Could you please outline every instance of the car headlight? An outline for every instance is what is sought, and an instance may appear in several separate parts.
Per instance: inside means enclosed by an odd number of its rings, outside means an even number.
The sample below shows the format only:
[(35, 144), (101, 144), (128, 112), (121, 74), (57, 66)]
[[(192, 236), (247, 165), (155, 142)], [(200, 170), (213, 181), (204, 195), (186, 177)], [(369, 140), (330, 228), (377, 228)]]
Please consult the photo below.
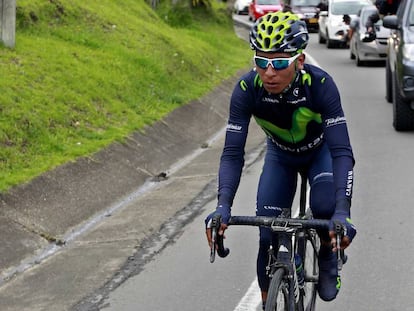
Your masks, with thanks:
[(414, 44), (405, 44), (403, 50), (403, 58), (410, 61), (414, 61)]

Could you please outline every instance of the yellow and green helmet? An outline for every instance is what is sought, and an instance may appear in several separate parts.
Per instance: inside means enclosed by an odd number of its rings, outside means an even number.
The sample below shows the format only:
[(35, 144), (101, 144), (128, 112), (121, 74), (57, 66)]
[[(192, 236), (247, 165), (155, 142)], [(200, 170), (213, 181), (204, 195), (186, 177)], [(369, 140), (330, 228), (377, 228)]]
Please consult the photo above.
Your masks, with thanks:
[(308, 43), (309, 37), (308, 31), (305, 22), (301, 21), (298, 16), (290, 12), (285, 12), (280, 11), (272, 13), (268, 13), (257, 20), (252, 27), (250, 34), (250, 45), (253, 50), (258, 50), (264, 52), (291, 53), (292, 54), (301, 53), (303, 49), (305, 49)]

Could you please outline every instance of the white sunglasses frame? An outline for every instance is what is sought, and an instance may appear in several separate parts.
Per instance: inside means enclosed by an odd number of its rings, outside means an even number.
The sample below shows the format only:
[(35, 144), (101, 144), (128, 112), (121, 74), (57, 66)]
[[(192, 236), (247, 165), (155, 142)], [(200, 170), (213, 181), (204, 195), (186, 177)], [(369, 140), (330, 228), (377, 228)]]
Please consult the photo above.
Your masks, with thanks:
[[(253, 56), (253, 60), (255, 65), (259, 68), (265, 70), (269, 67), (269, 63), (273, 69), (278, 70), (283, 70), (288, 68), (301, 54), (300, 53), (288, 58), (268, 58), (256, 55)], [(273, 63), (273, 61), (280, 61), (283, 60), (288, 60), (288, 64), (286, 67), (282, 68), (276, 68)], [(258, 65), (257, 66), (256, 59), (259, 59), (267, 61), (266, 68), (263, 68)]]

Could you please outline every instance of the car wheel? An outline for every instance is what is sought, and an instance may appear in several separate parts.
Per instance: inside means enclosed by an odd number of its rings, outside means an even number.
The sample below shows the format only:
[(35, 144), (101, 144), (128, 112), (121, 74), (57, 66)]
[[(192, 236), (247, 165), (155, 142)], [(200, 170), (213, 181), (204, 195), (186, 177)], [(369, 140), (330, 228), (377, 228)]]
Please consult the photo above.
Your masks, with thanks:
[(320, 44), (324, 44), (326, 41), (324, 37), (322, 35), (319, 29), (318, 32), (318, 41)]
[(329, 39), (329, 34), (327, 29), (326, 31), (326, 45), (328, 49), (333, 48), (335, 46), (334, 41), (333, 41)]
[(410, 106), (410, 102), (405, 100), (401, 95), (397, 83), (397, 79), (394, 74), (393, 83), (393, 125), (396, 131), (409, 131), (414, 130), (414, 110)]
[(361, 60), (358, 54), (358, 52), (355, 53), (356, 61), (356, 65), (359, 67), (364, 65), (365, 64), (364, 61)]
[(389, 61), (388, 57), (386, 60), (386, 69), (385, 71), (386, 75), (385, 79), (386, 87), (385, 85), (386, 95), (386, 99), (388, 103), (392, 103), (392, 92), (393, 92), (391, 72)]
[(353, 51), (352, 46), (350, 46), (350, 59), (353, 60), (355, 59), (355, 55)]

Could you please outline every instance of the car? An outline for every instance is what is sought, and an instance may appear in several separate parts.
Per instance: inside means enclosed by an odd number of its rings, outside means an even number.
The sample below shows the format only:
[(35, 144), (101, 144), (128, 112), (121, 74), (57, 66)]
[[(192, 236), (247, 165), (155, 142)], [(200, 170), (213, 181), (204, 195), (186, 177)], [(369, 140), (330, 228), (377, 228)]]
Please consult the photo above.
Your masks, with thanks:
[(247, 15), (249, 11), (249, 6), (251, 2), (251, 0), (237, 0), (234, 2), (233, 9), (234, 13), (239, 15), (244, 14), (246, 14)]
[(377, 13), (377, 9), (373, 4), (368, 6), (364, 6), (360, 11), (358, 15), (358, 20), (355, 25), (352, 36), (350, 40), (350, 58), (356, 60), (356, 65), (361, 66), (370, 61), (385, 61), (387, 56), (387, 41), (391, 34), (390, 29), (383, 27), (381, 18), (374, 26), (375, 28), (375, 38), (370, 39), (366, 32), (367, 32), (366, 24), (369, 17), (370, 16)]
[(414, 130), (414, 32), (413, 28), (414, 22), (414, 0), (402, 0), (400, 4), (396, 15), (388, 15), (383, 18), (383, 26), (392, 30), (392, 33), (388, 40), (388, 45), (385, 74), (386, 86), (386, 97), (387, 101), (392, 103), (393, 107), (393, 125), (396, 131), (410, 131)]
[(283, 10), (283, 4), (281, 0), (252, 0), (252, 1), (249, 6), (249, 20), (254, 22), (259, 18), (264, 15), (268, 13), (275, 12)]
[(289, 6), (291, 12), (295, 13), (298, 17), (306, 23), (309, 32), (317, 32), (319, 28), (318, 21), (320, 9), (319, 8), (321, 0), (286, 0), (286, 6)]
[(347, 35), (349, 27), (344, 21), (344, 16), (347, 15), (352, 19), (357, 17), (358, 12), (363, 6), (372, 5), (371, 0), (329, 0), (327, 11), (320, 11), (318, 22), (319, 26), (318, 35), (319, 43), (326, 43), (326, 47), (331, 48), (341, 46), (346, 46), (347, 39)]

